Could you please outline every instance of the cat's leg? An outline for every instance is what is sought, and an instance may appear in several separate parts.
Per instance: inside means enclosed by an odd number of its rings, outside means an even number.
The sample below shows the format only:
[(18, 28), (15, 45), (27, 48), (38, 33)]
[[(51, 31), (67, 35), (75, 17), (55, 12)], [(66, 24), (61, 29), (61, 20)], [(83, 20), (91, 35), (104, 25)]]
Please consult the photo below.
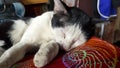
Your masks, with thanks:
[(34, 63), (36, 67), (42, 67), (49, 63), (52, 59), (53, 61), (53, 58), (57, 55), (59, 50), (59, 46), (56, 42), (52, 41), (44, 43), (43, 43), (37, 53), (35, 54), (34, 59)]
[(3, 68), (9, 68), (15, 63), (24, 57), (25, 54), (27, 49), (31, 46), (28, 45), (20, 42), (18, 43), (4, 52), (0, 58), (0, 68), (2, 67)]

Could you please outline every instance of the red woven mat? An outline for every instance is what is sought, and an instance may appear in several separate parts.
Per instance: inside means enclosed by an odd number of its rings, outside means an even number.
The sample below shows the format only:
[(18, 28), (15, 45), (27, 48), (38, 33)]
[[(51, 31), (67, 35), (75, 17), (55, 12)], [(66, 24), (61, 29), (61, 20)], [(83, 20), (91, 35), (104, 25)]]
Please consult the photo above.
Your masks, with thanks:
[(99, 39), (95, 37), (92, 38), (86, 43), (81, 46), (78, 47), (70, 51), (64, 55), (63, 60), (64, 63), (66, 67), (71, 68), (120, 68), (120, 50), (119, 48), (114, 46), (109, 43), (108, 43), (105, 41)]

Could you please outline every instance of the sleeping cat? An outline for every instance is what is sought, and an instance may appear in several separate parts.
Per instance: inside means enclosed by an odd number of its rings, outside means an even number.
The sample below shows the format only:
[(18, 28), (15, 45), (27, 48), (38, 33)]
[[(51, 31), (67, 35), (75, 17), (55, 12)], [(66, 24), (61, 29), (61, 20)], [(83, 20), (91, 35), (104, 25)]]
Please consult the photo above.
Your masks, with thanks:
[(9, 68), (18, 61), (22, 59), (26, 53), (35, 49), (39, 49), (38, 50), (35, 55), (33, 60), (36, 67), (42, 67), (49, 63), (58, 53), (60, 48), (65, 50), (68, 51), (71, 49), (76, 47), (79, 46), (84, 43), (94, 35), (95, 25), (94, 19), (90, 18), (86, 13), (79, 9), (75, 7), (68, 7), (66, 4), (59, 0), (54, 0), (55, 5), (54, 7), (54, 11), (50, 11), (46, 12), (41, 15), (34, 18), (25, 19), (11, 20), (4, 21), (3, 23), (0, 23), (0, 55), (1, 53), (0, 62), (0, 68)]

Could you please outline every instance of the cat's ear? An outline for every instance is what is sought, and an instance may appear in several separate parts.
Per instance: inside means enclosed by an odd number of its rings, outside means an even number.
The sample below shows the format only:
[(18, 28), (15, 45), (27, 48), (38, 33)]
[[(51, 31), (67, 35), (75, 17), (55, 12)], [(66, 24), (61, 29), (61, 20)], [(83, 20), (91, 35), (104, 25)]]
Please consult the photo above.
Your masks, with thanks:
[(54, 12), (56, 13), (60, 12), (64, 12), (66, 14), (67, 13), (67, 9), (68, 7), (63, 1), (59, 0), (54, 0), (54, 5), (55, 3), (54, 8)]

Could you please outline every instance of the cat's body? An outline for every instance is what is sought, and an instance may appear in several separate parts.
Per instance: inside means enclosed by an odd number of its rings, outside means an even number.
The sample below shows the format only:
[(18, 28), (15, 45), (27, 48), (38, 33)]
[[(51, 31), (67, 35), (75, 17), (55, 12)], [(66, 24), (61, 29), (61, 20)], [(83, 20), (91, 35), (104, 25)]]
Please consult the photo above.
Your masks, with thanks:
[[(41, 16), (37, 16), (37, 17), (26, 20), (19, 19), (19, 20), (8, 21), (5, 23), (1, 23), (0, 26), (0, 33), (1, 31), (0, 38), (0, 54), (2, 54), (2, 56), (0, 58), (0, 68), (8, 68), (15, 63), (24, 57), (25, 54), (29, 51), (35, 48), (39, 49), (38, 50), (34, 57), (34, 63), (36, 67), (41, 67), (47, 64), (58, 54), (59, 48), (61, 48), (67, 51), (80, 45), (86, 42), (89, 38), (93, 36), (95, 27), (95, 24), (91, 22), (91, 20), (89, 16), (85, 13), (79, 9), (74, 7), (68, 7), (64, 4), (63, 4), (58, 0), (54, 0), (55, 2), (56, 6), (60, 8), (59, 9), (53, 12), (53, 11), (43, 13)], [(6, 48), (9, 48), (9, 49), (5, 51), (4, 49), (8, 49)], [(62, 8), (59, 7), (61, 6), (62, 4)], [(56, 4), (57, 3), (59, 3), (59, 5)], [(10, 49), (9, 46), (11, 47)], [(3, 28), (3, 32), (2, 30)]]
[[(38, 16), (34, 18), (29, 19), (28, 23), (29, 22), (28, 24), (27, 21), (21, 20), (15, 20), (11, 21), (12, 22), (11, 27), (6, 33), (7, 38), (11, 39), (7, 41), (9, 41), (14, 44), (13, 45), (13, 46), (3, 53), (1, 57), (0, 58), (1, 62), (0, 60), (0, 68), (3, 67), (1, 68), (5, 68), (9, 67), (8, 68), (14, 63), (20, 59), (24, 57), (22, 56), (26, 55), (24, 54), (30, 50), (34, 49), (34, 47), (41, 48), (40, 51), (42, 50), (43, 51), (43, 53), (46, 54), (45, 52), (49, 52), (45, 50), (45, 49), (45, 48), (50, 47), (45, 45), (50, 45), (47, 43), (51, 42), (50, 43), (54, 41), (54, 43), (55, 43), (54, 39), (51, 25), (51, 21), (53, 14), (53, 12), (47, 12), (45, 13), (44, 13), (40, 16)], [(8, 43), (3, 40), (5, 39), (1, 39), (1, 44), (2, 42), (1, 46), (5, 46), (0, 48), (3, 50), (3, 48), (7, 45), (3, 45), (5, 44)], [(57, 51), (53, 52), (54, 53), (58, 52), (59, 49), (57, 48), (56, 47)], [(39, 58), (34, 58), (34, 61), (37, 62), (36, 60)], [(9, 21), (8, 23), (10, 23), (10, 21)], [(6, 26), (7, 24), (7, 23), (6, 21)], [(57, 45), (54, 47), (55, 48)], [(7, 62), (8, 64), (5, 63)], [(45, 55), (43, 55), (45, 56), (47, 55)], [(47, 59), (46, 61), (48, 61)], [(44, 50), (43, 50), (42, 49), (44, 49)], [(49, 50), (49, 48), (48, 49)]]

